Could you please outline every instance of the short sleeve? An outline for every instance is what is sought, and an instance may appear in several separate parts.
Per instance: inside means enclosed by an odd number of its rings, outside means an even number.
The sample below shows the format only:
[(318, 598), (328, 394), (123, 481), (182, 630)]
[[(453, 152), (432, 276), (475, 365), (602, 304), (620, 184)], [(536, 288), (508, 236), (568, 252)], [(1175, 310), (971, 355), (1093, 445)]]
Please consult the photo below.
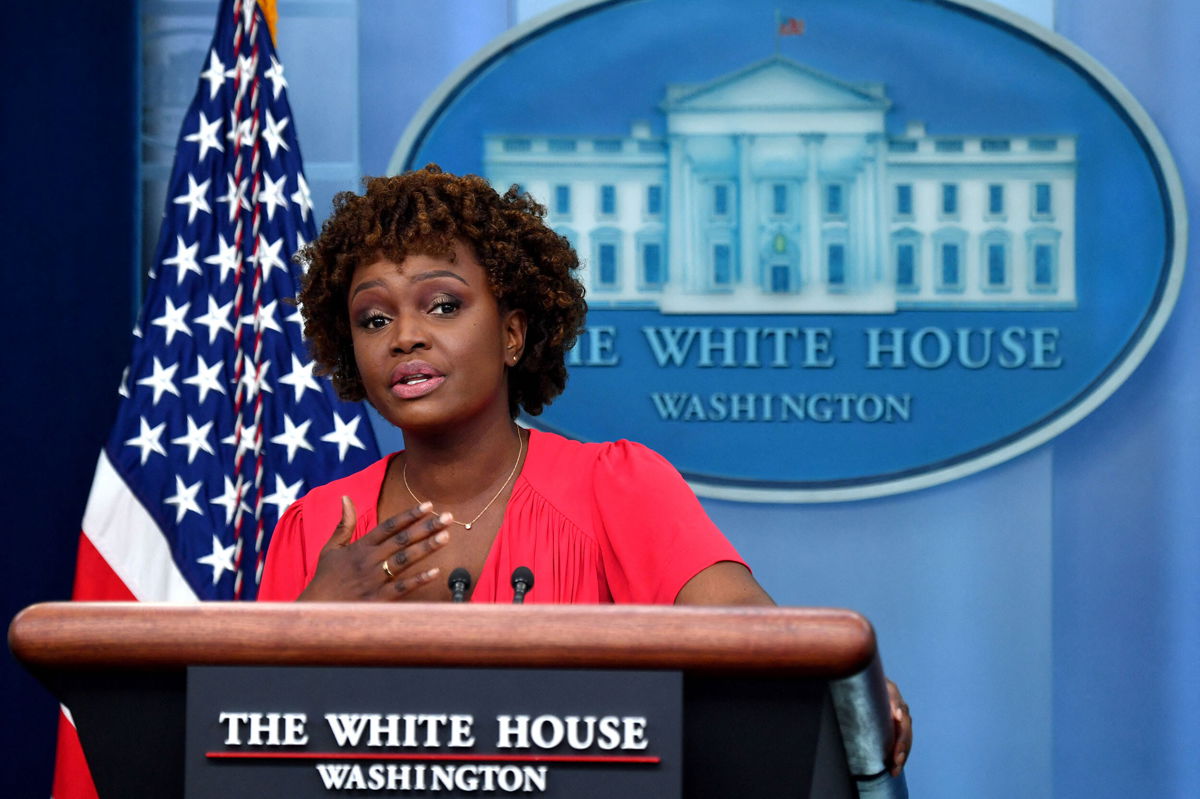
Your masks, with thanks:
[(292, 504), (279, 519), (270, 542), (257, 597), (257, 601), (295, 601), (308, 583), (307, 564), (308, 560), (303, 530), (303, 499)]
[(706, 514), (695, 495), (676, 469), (659, 454), (641, 445), (622, 440), (606, 446), (598, 458), (593, 476), (596, 507), (603, 533), (600, 544), (606, 579), (615, 603), (672, 604), (681, 588), (693, 577), (710, 566), (725, 560), (745, 564), (742, 558)]

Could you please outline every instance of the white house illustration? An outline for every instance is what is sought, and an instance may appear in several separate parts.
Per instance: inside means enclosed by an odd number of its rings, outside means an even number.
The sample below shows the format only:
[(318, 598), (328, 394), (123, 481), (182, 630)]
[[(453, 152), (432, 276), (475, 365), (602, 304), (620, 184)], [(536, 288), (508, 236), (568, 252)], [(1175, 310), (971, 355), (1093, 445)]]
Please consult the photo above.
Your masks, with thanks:
[(931, 135), (916, 121), (901, 136), (887, 135), (885, 124), (890, 105), (881, 84), (849, 84), (777, 55), (703, 85), (668, 85), (662, 105), (666, 137), (652, 135), (649, 122), (633, 122), (630, 136), (488, 135), (484, 140), (486, 177), (500, 189), (516, 183), (548, 206), (548, 222), (580, 251), (591, 307), (657, 308), (666, 313), (889, 313), (901, 309), (1064, 309), (1075, 305), (1075, 136)]

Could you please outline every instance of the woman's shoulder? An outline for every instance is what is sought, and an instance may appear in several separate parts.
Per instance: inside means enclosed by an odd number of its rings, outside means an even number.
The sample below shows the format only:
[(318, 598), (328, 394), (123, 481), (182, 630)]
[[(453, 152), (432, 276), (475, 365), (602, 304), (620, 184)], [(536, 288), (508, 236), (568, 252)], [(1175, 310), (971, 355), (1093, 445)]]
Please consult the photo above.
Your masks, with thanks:
[(570, 474), (561, 470), (573, 468), (606, 469), (645, 464), (655, 466), (662, 465), (674, 471), (667, 460), (654, 450), (640, 443), (624, 439), (604, 442), (582, 442), (549, 432), (530, 430), (530, 449), (537, 452), (536, 464), (539, 470), (558, 476)]
[(590, 506), (600, 496), (643, 495), (654, 492), (665, 485), (686, 486), (680, 473), (662, 456), (645, 445), (627, 440), (604, 442), (580, 442), (547, 432), (531, 431), (530, 450), (532, 454), (522, 475), (543, 496), (559, 498), (569, 507)]

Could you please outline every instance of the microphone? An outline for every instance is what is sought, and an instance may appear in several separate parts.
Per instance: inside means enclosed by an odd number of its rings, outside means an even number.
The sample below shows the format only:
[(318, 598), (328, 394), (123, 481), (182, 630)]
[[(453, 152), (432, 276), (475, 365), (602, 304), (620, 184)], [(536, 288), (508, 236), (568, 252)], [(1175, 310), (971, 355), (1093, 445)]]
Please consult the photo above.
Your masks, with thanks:
[(472, 580), (470, 572), (461, 566), (453, 570), (449, 577), (448, 585), (452, 593), (452, 602), (459, 603), (464, 602), (464, 596), (471, 586)]
[(523, 604), (525, 599), (525, 594), (534, 586), (534, 575), (528, 567), (520, 566), (513, 570), (511, 578), (511, 584), (514, 590), (513, 604)]

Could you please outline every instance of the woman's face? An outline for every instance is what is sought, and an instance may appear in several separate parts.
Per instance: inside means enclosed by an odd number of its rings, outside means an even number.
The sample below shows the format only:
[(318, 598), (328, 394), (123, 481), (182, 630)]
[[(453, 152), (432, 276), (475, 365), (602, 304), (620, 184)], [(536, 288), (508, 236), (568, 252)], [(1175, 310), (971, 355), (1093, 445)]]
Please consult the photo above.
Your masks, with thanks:
[(468, 246), (457, 242), (451, 258), (412, 254), (398, 264), (385, 258), (357, 267), (349, 285), (348, 308), (356, 363), (369, 401), (387, 420), (406, 430), (439, 429), (490, 414), (508, 420), (507, 370), (521, 356), (526, 326), (523, 311), (502, 312), (489, 286), (487, 276)]

